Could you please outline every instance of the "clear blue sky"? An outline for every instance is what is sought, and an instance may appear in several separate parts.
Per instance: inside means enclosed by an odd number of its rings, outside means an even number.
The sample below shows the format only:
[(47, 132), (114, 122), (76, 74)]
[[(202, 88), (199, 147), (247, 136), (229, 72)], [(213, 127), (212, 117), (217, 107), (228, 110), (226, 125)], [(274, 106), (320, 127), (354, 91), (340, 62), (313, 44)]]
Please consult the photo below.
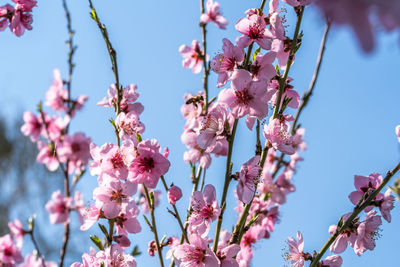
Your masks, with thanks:
[[(371, 55), (363, 55), (350, 29), (342, 28), (331, 31), (321, 74), (315, 92), (301, 119), (301, 123), (306, 129), (307, 151), (301, 155), (306, 159), (300, 164), (294, 179), (297, 191), (288, 197), (288, 201), (281, 209), (280, 221), (270, 239), (256, 244), (253, 266), (265, 266), (268, 260), (270, 266), (283, 266), (282, 250), (288, 236), (294, 236), (299, 229), (303, 232), (306, 251), (319, 250), (328, 238), (328, 226), (337, 222), (341, 215), (351, 210), (352, 206), (347, 196), (353, 189), (353, 174), (367, 175), (373, 172), (384, 172), (393, 167), (400, 158), (394, 127), (400, 123), (398, 76), (400, 67), (398, 36), (379, 34), (377, 50)], [(191, 189), (189, 168), (182, 159), (185, 148), (180, 142), (184, 121), (179, 113), (184, 93), (202, 90), (201, 75), (193, 75), (190, 70), (182, 68), (178, 47), (201, 37), (199, 22), (199, 1), (139, 1), (117, 0), (113, 1), (95, 0), (94, 4), (102, 21), (107, 25), (113, 45), (117, 51), (122, 84), (136, 83), (139, 87), (140, 101), (146, 106), (142, 118), (146, 126), (145, 138), (158, 138), (162, 146), (169, 146), (172, 166), (166, 177), (169, 182), (173, 181), (184, 189), (184, 199), (177, 205), (183, 215)], [(19, 39), (7, 31), (0, 34), (1, 49), (0, 86), (2, 111), (14, 118), (23, 109), (34, 110), (39, 100), (43, 98), (52, 80), (52, 68), (60, 68), (65, 78), (67, 69), (66, 22), (60, 1), (40, 0), (34, 11), (33, 30)], [(96, 106), (96, 102), (103, 98), (113, 78), (107, 53), (101, 36), (95, 24), (89, 17), (88, 2), (83, 1), (69, 1), (78, 48), (75, 58), (76, 67), (72, 84), (72, 95), (85, 94), (90, 96), (88, 104), (72, 123), (72, 131), (84, 131), (98, 144), (115, 140), (108, 118), (114, 116), (110, 110)], [(303, 45), (298, 54), (290, 76), (295, 79), (292, 83), (301, 94), (307, 87), (311, 78), (324, 26), (318, 14), (307, 8), (302, 28), (304, 32)], [(378, 240), (376, 249), (358, 258), (351, 249), (343, 254), (344, 266), (394, 266), (392, 258), (398, 251), (400, 212), (395, 207), (391, 224), (383, 223), (382, 237)], [(211, 57), (221, 50), (222, 37), (234, 41), (239, 34), (234, 30), (234, 24), (248, 8), (258, 7), (261, 1), (220, 0), (223, 13), (229, 21), (228, 30), (223, 31), (211, 24), (208, 28), (208, 50)], [(250, 158), (254, 148), (253, 134), (240, 124), (234, 150), (235, 169)], [(219, 200), (223, 181), (225, 159), (216, 159), (206, 179), (218, 188)], [(161, 233), (178, 233), (178, 228), (173, 218), (165, 211), (165, 203), (158, 208), (157, 215)], [(96, 178), (87, 175), (78, 187), (89, 202)], [(130, 237), (132, 241), (141, 244), (140, 250), (146, 253), (147, 242), (152, 236), (143, 222), (144, 233)], [(236, 218), (232, 211), (234, 200), (231, 185), (226, 219), (222, 227), (230, 229)], [(144, 254), (136, 259), (140, 265), (156, 266), (157, 259)], [(51, 236), (56, 247), (60, 245), (62, 226), (51, 226), (59, 232)], [(211, 96), (218, 95), (214, 73), (210, 79)], [(88, 240), (90, 232), (74, 232), (75, 239)], [(290, 9), (287, 15), (288, 23), (293, 27), (293, 14)], [(81, 246), (81, 252), (88, 251), (88, 246)]]

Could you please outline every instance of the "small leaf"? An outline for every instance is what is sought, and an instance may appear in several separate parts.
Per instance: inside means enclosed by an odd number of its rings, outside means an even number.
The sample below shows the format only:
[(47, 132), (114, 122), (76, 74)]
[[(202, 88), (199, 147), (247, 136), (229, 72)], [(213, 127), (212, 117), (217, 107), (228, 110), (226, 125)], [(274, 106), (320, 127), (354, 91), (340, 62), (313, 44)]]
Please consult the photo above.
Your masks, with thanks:
[(101, 230), (106, 237), (107, 239), (108, 237), (108, 232), (105, 226), (99, 223), (98, 225)]
[(138, 246), (136, 245), (131, 253), (132, 256), (134, 257), (142, 254), (139, 250)]
[(142, 138), (140, 134), (138, 133), (136, 133), (136, 138), (138, 142), (141, 142), (142, 140)]
[(98, 248), (101, 250), (105, 249), (104, 248), (102, 242), (101, 242), (100, 238), (95, 235), (94, 236), (90, 236), (90, 238), (92, 241), (96, 246)]
[(256, 56), (260, 53), (261, 49), (261, 47), (258, 47), (255, 51), (252, 58), (253, 58), (253, 61), (255, 61)]

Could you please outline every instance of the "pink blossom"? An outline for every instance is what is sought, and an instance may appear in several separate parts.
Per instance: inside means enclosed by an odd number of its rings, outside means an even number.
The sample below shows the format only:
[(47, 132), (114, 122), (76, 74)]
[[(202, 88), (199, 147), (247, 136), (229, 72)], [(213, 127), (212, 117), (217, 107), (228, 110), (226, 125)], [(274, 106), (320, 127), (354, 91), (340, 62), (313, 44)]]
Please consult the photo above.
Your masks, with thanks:
[(9, 234), (6, 235), (1, 237), (0, 238), (0, 262), (6, 266), (15, 266), (16, 263), (20, 263), (24, 260), (21, 254), (20, 248), (15, 245)]
[(400, 125), (398, 125), (397, 127), (396, 125), (395, 131), (398, 138), (399, 143), (400, 141)]
[(219, 10), (219, 3), (217, 2), (213, 2), (213, 0), (208, 0), (206, 4), (207, 9), (207, 13), (203, 13), (200, 18), (201, 22), (207, 24), (205, 23), (213, 22), (221, 29), (226, 29), (226, 24), (227, 26), (228, 22), (221, 14)]
[(70, 173), (74, 172), (74, 171), (78, 173), (85, 168), (88, 163), (90, 156), (91, 158), (90, 152), (90, 148), (91, 138), (87, 137), (84, 133), (78, 132), (71, 136), (66, 134), (63, 141), (60, 146), (60, 147), (57, 151), (59, 155), (61, 160), (69, 163), (68, 169)]
[(191, 150), (185, 152), (184, 155), (184, 161), (187, 163), (196, 164), (194, 163), (199, 163), (199, 166), (204, 169), (208, 169), (211, 163), (211, 157), (209, 152), (208, 154), (205, 150), (197, 149), (189, 149)]
[(92, 248), (90, 254), (84, 253), (82, 257), (83, 264), (76, 262), (71, 265), (71, 267), (85, 267), (100, 266), (105, 265), (103, 266), (124, 267), (135, 267), (137, 266), (135, 258), (129, 254), (125, 254), (123, 248), (117, 244), (112, 244), (111, 246), (97, 252)]
[(235, 258), (238, 253), (240, 250), (241, 249), (239, 245), (235, 244), (232, 244), (230, 245), (218, 250), (217, 253), (217, 257), (219, 258), (221, 265), (219, 266), (224, 267), (239, 267), (239, 265), (236, 260)]
[(391, 221), (391, 216), (390, 211), (394, 208), (394, 204), (395, 198), (391, 193), (392, 192), (389, 188), (385, 193), (383, 197), (379, 202), (379, 208), (381, 212), (383, 218), (390, 223)]
[(80, 221), (81, 224), (85, 223), (84, 222), (84, 215), (86, 211), (86, 208), (83, 200), (82, 193), (78, 191), (76, 191), (74, 195), (73, 201), (73, 205), (71, 206), (71, 210), (75, 210), (78, 214)]
[(51, 171), (55, 171), (59, 167), (59, 163), (57, 159), (55, 149), (53, 149), (52, 145), (39, 141), (37, 144), (39, 151), (39, 152), (36, 159), (38, 163), (42, 163), (46, 165), (47, 168)]
[(268, 107), (267, 103), (270, 99), (270, 97), (267, 93), (267, 89), (264, 82), (260, 81), (252, 81), (250, 74), (246, 71), (241, 69), (234, 72), (232, 76), (232, 88), (228, 89), (223, 89), (219, 94), (218, 98), (218, 102), (226, 105), (231, 108), (232, 115), (237, 118), (242, 117), (246, 115), (256, 116), (257, 118), (262, 119), (267, 115), (268, 111)]
[(23, 228), (22, 223), (17, 219), (15, 219), (14, 222), (8, 222), (8, 226), (9, 228), (13, 238), (16, 242), (18, 248), (21, 248), (22, 246), (25, 232)]
[[(356, 232), (357, 227), (358, 226), (353, 223), (352, 223), (351, 227), (348, 228), (341, 233), (335, 240), (330, 247), (330, 250), (335, 253), (341, 253), (345, 251), (347, 247), (347, 245), (348, 241), (353, 248), (357, 237), (357, 230)], [(337, 225), (331, 225), (329, 228), (329, 232), (332, 236), (336, 233), (337, 229)], [(349, 213), (342, 216), (344, 222), (348, 219), (351, 213)]]
[(4, 31), (9, 25), (9, 16), (11, 16), (12, 15), (14, 11), (14, 7), (8, 4), (4, 4), (6, 5), (0, 7), (0, 31)]
[(224, 106), (220, 105), (216, 105), (212, 107), (207, 115), (203, 117), (202, 126), (200, 130), (200, 133), (197, 138), (197, 142), (200, 148), (205, 149), (208, 151), (212, 151), (215, 146), (217, 141), (217, 137), (221, 136), (225, 130), (225, 126), (228, 121), (228, 111)]
[(97, 262), (96, 255), (96, 251), (94, 248), (90, 247), (90, 254), (89, 254), (85, 252), (82, 256), (82, 258), (83, 264), (78, 262), (74, 262), (71, 266), (72, 267), (90, 267), (96, 264)]
[(138, 114), (134, 112), (125, 113), (121, 112), (117, 117), (115, 121), (115, 122), (119, 127), (119, 135), (122, 140), (129, 139), (136, 140), (136, 134), (141, 134), (144, 132), (145, 128), (144, 124), (140, 121)]
[(189, 237), (190, 244), (182, 244), (175, 248), (173, 254), (176, 265), (180, 267), (220, 267), (220, 262), (214, 253), (207, 245), (207, 241), (201, 238), (200, 236), (192, 234)]
[(80, 230), (85, 231), (89, 229), (91, 227), (98, 221), (100, 217), (104, 217), (103, 213), (101, 209), (102, 205), (102, 202), (98, 201), (96, 201), (95, 204), (92, 204), (83, 211), (82, 214), (83, 220), (85, 222), (81, 225)]
[[(288, 83), (292, 81), (292, 79), (288, 77), (282, 96), (280, 105), (281, 107), (285, 98), (290, 99), (291, 99), (288, 105), (286, 106), (296, 109), (299, 107), (300, 103), (300, 97), (298, 93), (294, 90), (293, 91), (293, 86)], [(276, 103), (280, 87), (280, 85), (277, 79), (272, 79), (268, 87), (272, 92), (273, 94), (271, 101), (276, 107), (277, 103)]]
[(115, 218), (117, 233), (120, 235), (125, 235), (128, 233), (138, 233), (141, 231), (141, 227), (139, 222), (137, 219), (137, 217), (139, 213), (139, 209), (136, 205), (134, 201), (130, 201), (128, 202), (122, 203), (121, 208), (119, 215)]
[(193, 73), (197, 74), (201, 72), (203, 64), (203, 56), (201, 48), (199, 43), (197, 40), (193, 40), (192, 43), (191, 47), (190, 47), (186, 45), (181, 45), (179, 49), (180, 54), (181, 54), (184, 59), (182, 62), (183, 67), (186, 68), (191, 68)]
[(238, 253), (236, 259), (239, 265), (239, 267), (250, 267), (250, 263), (252, 258), (253, 258), (253, 252), (251, 247), (249, 246), (244, 246), (246, 247), (242, 247), (240, 251)]
[(54, 69), (53, 74), (53, 82), (46, 94), (45, 98), (46, 100), (45, 105), (46, 105), (57, 111), (65, 111), (67, 110), (66, 101), (68, 100), (69, 96), (67, 89), (64, 86), (63, 80), (62, 80), (60, 72), (58, 69)]
[(247, 231), (244, 234), (241, 241), (241, 246), (243, 247), (248, 246), (250, 247), (258, 241), (265, 236), (265, 229), (263, 226), (259, 225), (254, 225)]
[(112, 181), (106, 186), (101, 186), (96, 188), (93, 192), (93, 198), (100, 201), (104, 203), (104, 214), (106, 218), (111, 219), (115, 218), (119, 214), (121, 210), (121, 204), (129, 201), (129, 197), (136, 193), (137, 189), (137, 184), (127, 181), (123, 183), (116, 181)]
[(238, 184), (236, 189), (239, 200), (246, 204), (250, 203), (253, 198), (260, 175), (261, 171), (261, 167), (258, 165), (260, 157), (259, 156), (255, 156), (248, 161), (244, 164), (242, 166), (240, 170)]
[(16, 8), (26, 12), (30, 12), (33, 8), (34, 7), (36, 6), (37, 2), (36, 0), (11, 0), (16, 3)]
[(204, 93), (202, 92), (198, 92), (197, 95), (187, 94), (186, 93), (184, 97), (185, 103), (181, 108), (181, 112), (182, 116), (186, 119), (185, 128), (185, 129), (189, 129), (193, 128), (198, 127), (200, 123), (199, 122), (198, 120), (201, 115), (203, 111), (204, 101)]
[(125, 179), (128, 175), (128, 169), (127, 164), (128, 158), (128, 154), (131, 153), (129, 146), (127, 144), (120, 147), (110, 143), (106, 143), (100, 147), (98, 147), (92, 143), (90, 146), (90, 152), (92, 157), (94, 161), (90, 165), (91, 175), (99, 175), (100, 182), (103, 180), (103, 176), (105, 173), (108, 177), (118, 179)]
[(129, 180), (136, 183), (142, 183), (150, 188), (155, 188), (161, 175), (163, 175), (169, 170), (170, 162), (160, 153), (161, 149), (156, 139), (150, 140), (145, 140), (139, 143), (137, 147), (138, 156), (134, 159), (129, 167)]
[(220, 209), (217, 202), (216, 197), (215, 187), (209, 184), (204, 187), (203, 193), (195, 191), (191, 197), (191, 204), (193, 211), (187, 222), (189, 226), (188, 229), (190, 233), (195, 233), (200, 235), (203, 237), (207, 236), (211, 226), (211, 222), (217, 219), (220, 213)]
[(178, 186), (172, 185), (168, 190), (168, 200), (171, 205), (175, 205), (177, 201), (181, 199), (182, 195), (182, 191)]
[(381, 217), (378, 215), (376, 215), (377, 211), (371, 210), (366, 216), (363, 222), (358, 225), (357, 232), (357, 239), (355, 240), (354, 249), (355, 253), (359, 256), (367, 250), (373, 250), (375, 247), (375, 240), (377, 236), (378, 227), (382, 224)]
[[(37, 255), (29, 254), (25, 257), (25, 261), (21, 264), (20, 263), (19, 267), (41, 267), (43, 266), (43, 262), (41, 258), (40, 259)], [(56, 267), (58, 266), (57, 263), (56, 263), (52, 261), (46, 261), (44, 263), (46, 267)]]
[(254, 61), (250, 66), (250, 71), (252, 75), (252, 77), (256, 79), (257, 80), (263, 80), (267, 82), (269, 82), (271, 78), (275, 76), (276, 75), (276, 71), (273, 65), (272, 64), (275, 59), (276, 55), (276, 53), (274, 52), (270, 52), (264, 55), (258, 53)]
[(244, 49), (233, 45), (228, 39), (224, 38), (223, 41), (223, 47), (222, 47), (224, 54), (219, 54), (212, 59), (211, 64), (211, 69), (218, 74), (217, 88), (219, 88), (226, 84), (230, 76), (236, 67), (237, 65), (241, 64), (244, 59)]
[(288, 121), (293, 120), (291, 117), (283, 116), (282, 115), (281, 119), (274, 119), (272, 116), (268, 125), (264, 125), (263, 133), (267, 140), (272, 146), (274, 148), (286, 154), (290, 155), (295, 153), (296, 151), (293, 145), (293, 138), (290, 132), (290, 126)]
[(236, 30), (237, 30), (244, 35), (239, 37), (236, 41), (237, 45), (241, 48), (244, 48), (248, 46), (253, 42), (255, 42), (262, 48), (268, 50), (271, 48), (271, 40), (267, 39), (269, 36), (266, 30), (265, 14), (260, 15), (258, 14), (252, 14), (245, 18), (241, 18), (235, 25)]
[(17, 36), (19, 37), (23, 35), (25, 31), (25, 29), (28, 30), (32, 30), (32, 26), (31, 25), (33, 21), (32, 14), (28, 12), (25, 11), (25, 7), (22, 5), (17, 4), (16, 6), (9, 26), (11, 31)]
[[(121, 110), (123, 113), (133, 112), (139, 115), (143, 112), (144, 108), (139, 102), (133, 103), (138, 99), (139, 95), (136, 91), (137, 91), (137, 85), (131, 84), (122, 89), (122, 96), (120, 104)], [(102, 100), (97, 103), (97, 105), (105, 107), (112, 107), (116, 110), (117, 100), (117, 94), (118, 96), (117, 90), (115, 84), (112, 84), (107, 92), (108, 96), (103, 98)]]
[(304, 243), (302, 234), (299, 231), (297, 234), (297, 240), (291, 237), (288, 238), (289, 251), (287, 254), (287, 259), (291, 261), (292, 266), (296, 267), (300, 267), (304, 266), (305, 262), (305, 260), (303, 256), (302, 257), (304, 247)]
[(51, 199), (45, 206), (46, 210), (50, 213), (50, 222), (53, 224), (63, 223), (69, 221), (69, 212), (71, 205), (72, 199), (70, 198), (64, 197), (60, 190), (56, 190), (58, 191), (53, 192)]
[(24, 112), (23, 117), (24, 122), (25, 122), (21, 127), (21, 131), (25, 136), (29, 136), (32, 142), (37, 142), (41, 133), (44, 129), (42, 121), (41, 115), (35, 116), (32, 112), (26, 111), (28, 112)]
[[(349, 196), (350, 201), (355, 205), (357, 205), (362, 196), (366, 193), (370, 193), (379, 186), (382, 182), (382, 177), (380, 174), (376, 173), (372, 173), (367, 177), (355, 175), (354, 178), (354, 184), (356, 188), (356, 191), (353, 191)], [(374, 207), (370, 206), (364, 209), (367, 213), (369, 211)], [(381, 199), (383, 196), (383, 194), (379, 193), (377, 197), (377, 199)]]
[(342, 258), (338, 255), (334, 255), (326, 257), (326, 259), (322, 260), (322, 263), (324, 267), (338, 267), (342, 266), (343, 262)]

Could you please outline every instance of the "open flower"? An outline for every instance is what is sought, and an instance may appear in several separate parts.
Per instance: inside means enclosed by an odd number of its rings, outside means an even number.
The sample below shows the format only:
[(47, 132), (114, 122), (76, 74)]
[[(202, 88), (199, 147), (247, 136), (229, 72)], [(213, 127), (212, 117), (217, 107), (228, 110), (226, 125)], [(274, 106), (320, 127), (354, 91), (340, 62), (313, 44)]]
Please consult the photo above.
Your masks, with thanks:
[(218, 102), (227, 105), (231, 110), (233, 117), (240, 118), (246, 115), (250, 115), (262, 119), (268, 114), (268, 102), (271, 96), (267, 95), (267, 88), (264, 82), (258, 81), (253, 81), (249, 73), (246, 70), (240, 69), (234, 72), (232, 76), (232, 88), (228, 89), (224, 89), (219, 93)]
[(235, 27), (239, 32), (244, 34), (237, 39), (237, 44), (240, 48), (244, 48), (248, 46), (253, 42), (255, 42), (262, 48), (268, 50), (271, 48), (271, 40), (267, 38), (269, 38), (268, 32), (266, 30), (265, 14), (260, 15), (256, 13), (249, 16), (245, 18), (241, 18), (236, 24)]
[(214, 186), (209, 184), (204, 187), (203, 193), (195, 191), (191, 197), (191, 204), (193, 211), (187, 222), (189, 226), (188, 229), (190, 233), (195, 233), (203, 237), (207, 236), (211, 226), (211, 222), (217, 219), (220, 212), (220, 208), (218, 207), (218, 203), (216, 199), (216, 194)]
[(197, 40), (193, 40), (192, 43), (191, 47), (190, 47), (186, 45), (181, 45), (179, 49), (180, 54), (181, 54), (184, 59), (182, 62), (183, 67), (186, 68), (191, 68), (193, 73), (197, 74), (201, 72), (203, 64), (203, 57), (199, 42)]
[(207, 241), (199, 236), (193, 234), (189, 236), (190, 244), (183, 244), (178, 246), (174, 249), (173, 254), (175, 261), (176, 265), (180, 267), (220, 267), (220, 261), (211, 249), (207, 245)]
[(258, 164), (260, 157), (256, 156), (249, 160), (249, 161), (242, 165), (239, 175), (239, 180), (236, 191), (239, 199), (244, 203), (249, 204), (252, 199), (255, 193), (256, 187), (260, 176), (261, 168)]
[(227, 26), (228, 22), (221, 14), (219, 10), (219, 3), (217, 2), (213, 2), (213, 0), (208, 0), (206, 4), (207, 10), (207, 12), (202, 14), (200, 18), (201, 22), (204, 23), (214, 22), (220, 29), (226, 29), (226, 24)]
[(152, 139), (153, 140), (145, 140), (139, 143), (137, 147), (137, 151), (138, 155), (132, 162), (129, 167), (129, 175), (128, 179), (133, 182), (137, 183), (141, 183), (145, 184), (148, 188), (155, 188), (161, 175), (163, 175), (169, 170), (170, 163), (160, 152), (160, 146), (156, 140)]

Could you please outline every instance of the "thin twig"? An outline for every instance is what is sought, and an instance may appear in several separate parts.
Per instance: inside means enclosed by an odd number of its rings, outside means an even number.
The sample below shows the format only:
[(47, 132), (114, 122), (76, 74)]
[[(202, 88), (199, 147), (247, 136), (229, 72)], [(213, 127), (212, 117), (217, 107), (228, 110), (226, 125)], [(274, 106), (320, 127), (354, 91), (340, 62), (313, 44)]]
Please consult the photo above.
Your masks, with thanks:
[(340, 227), (339, 225), (334, 235), (331, 236), (322, 248), (315, 257), (311, 263), (310, 267), (316, 267), (322, 257), (331, 245), (341, 233), (347, 229), (351, 225), (353, 221), (364, 209), (370, 205), (372, 201), (374, 201), (379, 192), (383, 189), (390, 180), (400, 169), (400, 161), (392, 170), (387, 172), (386, 176), (378, 188), (374, 190), (362, 204), (355, 207), (352, 213)]

